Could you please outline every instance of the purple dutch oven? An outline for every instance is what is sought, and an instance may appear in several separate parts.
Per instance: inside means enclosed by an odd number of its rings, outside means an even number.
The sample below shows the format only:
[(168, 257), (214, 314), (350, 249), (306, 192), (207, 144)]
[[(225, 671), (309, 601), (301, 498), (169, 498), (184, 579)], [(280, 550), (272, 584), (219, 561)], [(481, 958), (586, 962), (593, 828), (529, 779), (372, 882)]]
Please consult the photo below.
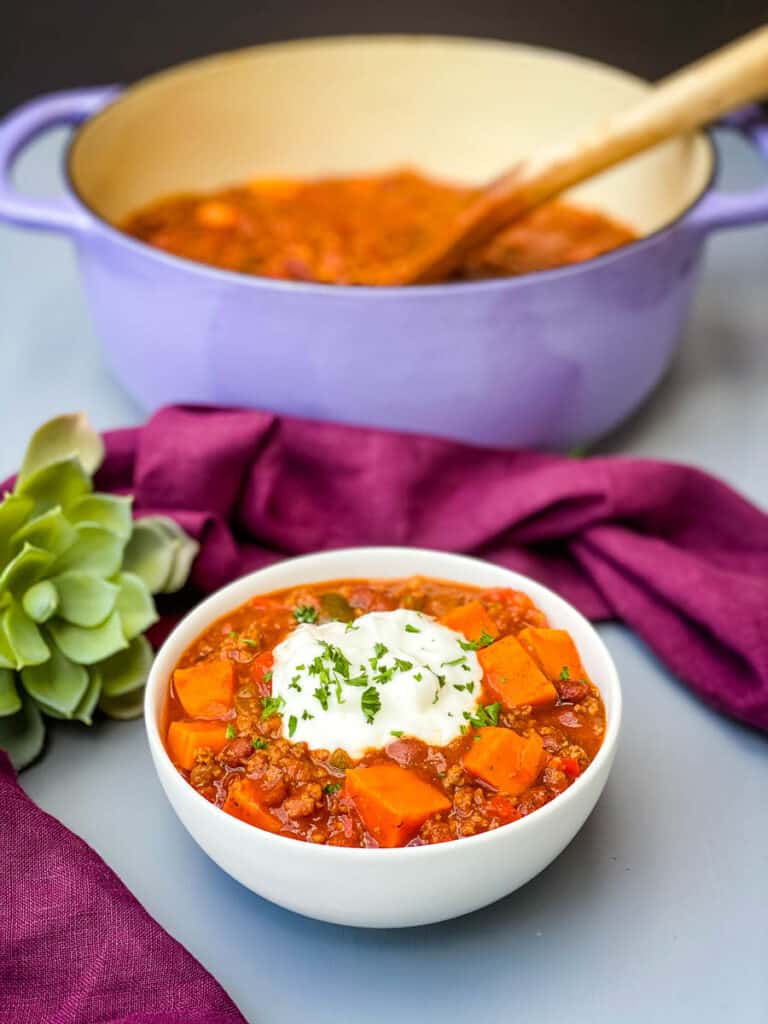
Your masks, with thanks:
[[(642, 95), (649, 85), (612, 68), (551, 51), (486, 41), (421, 37), (363, 37), (278, 44), (213, 57), (152, 76), (127, 89), (95, 88), (48, 95), (24, 105), (0, 123), (0, 217), (14, 224), (63, 232), (75, 243), (94, 320), (113, 370), (131, 394), (148, 409), (176, 401), (255, 406), (290, 414), (431, 433), (485, 444), (566, 448), (591, 442), (627, 416), (649, 394), (669, 363), (690, 303), (704, 241), (711, 230), (768, 220), (768, 189), (733, 196), (712, 191), (717, 159), (708, 134), (672, 141), (574, 191), (572, 197), (631, 224), (643, 237), (614, 253), (567, 268), (514, 278), (403, 289), (352, 288), (281, 282), (226, 272), (171, 256), (123, 235), (115, 226), (135, 208), (164, 194), (216, 187), (254, 177), (368, 172), (408, 163), (455, 180), (483, 180), (556, 137), (566, 137)], [(68, 193), (59, 201), (20, 196), (9, 180), (19, 150), (44, 130), (60, 123), (78, 125), (67, 158)], [(755, 107), (729, 120), (768, 157), (768, 119)]]

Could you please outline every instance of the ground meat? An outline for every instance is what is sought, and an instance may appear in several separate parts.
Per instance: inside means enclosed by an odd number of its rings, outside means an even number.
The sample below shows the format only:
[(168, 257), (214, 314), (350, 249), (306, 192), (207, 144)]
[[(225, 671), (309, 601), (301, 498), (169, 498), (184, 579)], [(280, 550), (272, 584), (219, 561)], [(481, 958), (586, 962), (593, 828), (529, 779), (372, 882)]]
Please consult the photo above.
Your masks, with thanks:
[(198, 789), (204, 789), (209, 787), (224, 774), (223, 769), (214, 756), (213, 751), (208, 748), (203, 748), (197, 751), (195, 763), (190, 772), (190, 783)]
[(530, 813), (543, 806), (550, 800), (552, 795), (546, 786), (538, 786), (529, 790), (522, 795), (518, 803), (518, 811), (522, 817)]
[(454, 838), (454, 832), (450, 822), (444, 817), (430, 819), (422, 826), (417, 839), (412, 845), (419, 845), (446, 842)]
[(564, 758), (572, 758), (578, 761), (580, 767), (583, 771), (589, 763), (589, 758), (585, 751), (579, 746), (575, 744), (570, 744), (566, 743), (559, 751), (559, 755)]
[(461, 765), (457, 763), (450, 766), (447, 770), (443, 779), (443, 788), (450, 789), (461, 784), (465, 778), (465, 774)]
[(566, 788), (570, 781), (565, 772), (551, 766), (547, 766), (542, 773), (542, 783), (558, 792)]
[(319, 784), (313, 783), (299, 788), (289, 797), (285, 799), (282, 805), (282, 810), (291, 818), (299, 818), (309, 816), (321, 807), (323, 803), (323, 790)]

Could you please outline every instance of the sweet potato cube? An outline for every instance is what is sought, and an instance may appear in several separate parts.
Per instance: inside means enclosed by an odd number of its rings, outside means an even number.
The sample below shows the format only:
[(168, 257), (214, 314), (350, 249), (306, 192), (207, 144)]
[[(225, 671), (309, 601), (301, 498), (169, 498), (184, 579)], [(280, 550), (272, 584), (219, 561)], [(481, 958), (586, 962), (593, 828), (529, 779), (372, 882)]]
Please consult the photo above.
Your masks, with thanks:
[(574, 641), (566, 630), (546, 628), (528, 627), (520, 632), (518, 639), (525, 648), (532, 654), (547, 676), (554, 681), (561, 679), (588, 680)]
[(423, 780), (414, 772), (394, 764), (383, 764), (347, 770), (345, 788), (355, 805), (368, 831), (376, 840), (381, 847), (397, 847), (405, 845), (411, 839), (430, 816), (450, 808), (451, 803), (443, 792)]
[(186, 714), (191, 718), (199, 718), (210, 719), (225, 716), (231, 709), (234, 697), (235, 681), (235, 671), (233, 663), (227, 659), (219, 659), (197, 664), (188, 668), (176, 669), (173, 674), (173, 686)]
[(444, 615), (439, 621), (445, 626), (463, 634), (469, 641), (477, 641), (484, 633), (496, 638), (499, 632), (498, 628), (483, 604), (479, 601), (475, 601), (456, 607)]
[(235, 779), (230, 786), (223, 808), (224, 811), (241, 820), (270, 832), (277, 833), (281, 828), (281, 821), (267, 809), (263, 802), (263, 793), (254, 780), (249, 778)]
[(191, 721), (176, 720), (171, 723), (168, 730), (167, 743), (170, 755), (176, 765), (188, 771), (193, 767), (197, 750), (209, 747), (215, 754), (220, 752), (226, 743), (226, 724), (221, 722)]
[(471, 747), (462, 760), (465, 769), (504, 794), (515, 796), (527, 789), (538, 777), (544, 759), (543, 744), (540, 736), (536, 733), (523, 737), (506, 728), (486, 727), (480, 729)]
[(507, 636), (478, 652), (478, 658), (483, 669), (487, 686), (505, 708), (512, 708), (523, 705), (539, 705), (554, 702), (557, 698), (557, 692), (552, 683), (548, 680), (532, 657), (515, 637)]

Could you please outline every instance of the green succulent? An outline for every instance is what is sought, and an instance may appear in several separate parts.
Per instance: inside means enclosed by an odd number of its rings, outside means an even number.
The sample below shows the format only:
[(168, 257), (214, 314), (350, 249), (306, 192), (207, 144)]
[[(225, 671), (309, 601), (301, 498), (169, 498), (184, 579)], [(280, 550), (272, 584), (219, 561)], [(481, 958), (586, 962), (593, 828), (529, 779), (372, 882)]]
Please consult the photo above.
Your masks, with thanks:
[(41, 753), (45, 732), (43, 716), (91, 723), (97, 708), (112, 718), (132, 718), (141, 714), (143, 689), (153, 654), (144, 633), (158, 618), (152, 594), (177, 591), (186, 581), (199, 546), (171, 519), (158, 516), (132, 520), (131, 498), (93, 492), (92, 477), (104, 458), (103, 442), (82, 414), (60, 416), (39, 428), (29, 443), (15, 486), (0, 502), (0, 749), (6, 750), (17, 769), (26, 766)]

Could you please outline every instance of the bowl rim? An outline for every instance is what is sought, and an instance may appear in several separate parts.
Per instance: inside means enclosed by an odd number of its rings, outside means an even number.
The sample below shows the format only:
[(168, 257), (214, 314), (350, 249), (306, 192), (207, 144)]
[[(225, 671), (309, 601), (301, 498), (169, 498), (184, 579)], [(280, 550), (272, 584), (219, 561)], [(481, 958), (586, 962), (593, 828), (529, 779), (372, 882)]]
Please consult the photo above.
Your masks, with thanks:
[[(249, 841), (264, 842), (276, 851), (317, 850), (308, 856), (345, 859), (365, 857), (374, 859), (440, 856), (460, 843), (461, 850), (499, 841), (499, 837), (516, 835), (557, 814), (589, 784), (605, 763), (609, 773), (620, 732), (623, 701), (618, 671), (608, 648), (593, 625), (571, 604), (550, 588), (523, 574), (494, 563), (470, 556), (420, 547), (390, 546), (366, 546), (341, 548), (283, 559), (238, 578), (211, 594), (187, 613), (174, 628), (156, 653), (147, 681), (144, 698), (144, 725), (155, 768), (163, 785), (162, 773), (190, 799), (197, 810), (209, 819), (211, 828), (231, 829), (234, 836), (253, 837)], [(444, 558), (454, 565), (467, 567), (490, 566), (511, 577), (509, 585), (519, 589), (529, 588), (538, 594), (561, 605), (589, 632), (606, 663), (606, 678), (598, 683), (602, 694), (610, 690), (612, 707), (600, 749), (583, 773), (563, 792), (531, 814), (495, 829), (443, 843), (392, 848), (344, 847), (310, 843), (266, 831), (227, 814), (206, 799), (179, 774), (163, 743), (154, 706), (157, 694), (167, 683), (167, 673), (159, 667), (189, 631), (196, 637), (209, 624), (243, 603), (261, 591), (252, 588), (252, 581), (272, 569), (290, 564), (299, 570), (304, 566), (327, 561), (332, 565), (336, 557), (352, 554), (364, 561), (366, 557), (391, 555), (407, 557), (413, 555)], [(400, 578), (378, 575), (377, 579)], [(182, 650), (191, 641), (184, 638)], [(336, 579), (331, 571), (327, 579)]]
[(550, 281), (608, 264), (653, 243), (679, 226), (712, 189), (720, 174), (720, 156), (710, 126), (693, 134), (707, 143), (710, 161), (709, 173), (700, 190), (673, 218), (649, 233), (608, 252), (573, 264), (506, 277), (405, 286), (386, 286), (331, 284), (264, 277), (221, 268), (167, 252), (125, 233), (96, 211), (82, 194), (76, 182), (73, 167), (74, 153), (83, 131), (139, 89), (165, 77), (231, 59), (245, 59), (249, 53), (290, 47), (298, 49), (333, 43), (353, 44), (362, 42), (431, 41), (454, 44), (471, 43), (534, 52), (617, 73), (644, 86), (654, 85), (649, 80), (608, 63), (555, 48), (488, 37), (423, 33), (370, 33), (289, 39), (221, 51), (184, 61), (148, 74), (124, 87), (98, 111), (86, 119), (71, 136), (64, 152), (63, 165), (65, 182), (77, 204), (116, 242), (125, 246), (131, 251), (175, 268), (248, 287), (343, 297), (362, 296), (386, 301), (403, 295), (426, 296), (482, 292), (523, 286), (532, 280)]

